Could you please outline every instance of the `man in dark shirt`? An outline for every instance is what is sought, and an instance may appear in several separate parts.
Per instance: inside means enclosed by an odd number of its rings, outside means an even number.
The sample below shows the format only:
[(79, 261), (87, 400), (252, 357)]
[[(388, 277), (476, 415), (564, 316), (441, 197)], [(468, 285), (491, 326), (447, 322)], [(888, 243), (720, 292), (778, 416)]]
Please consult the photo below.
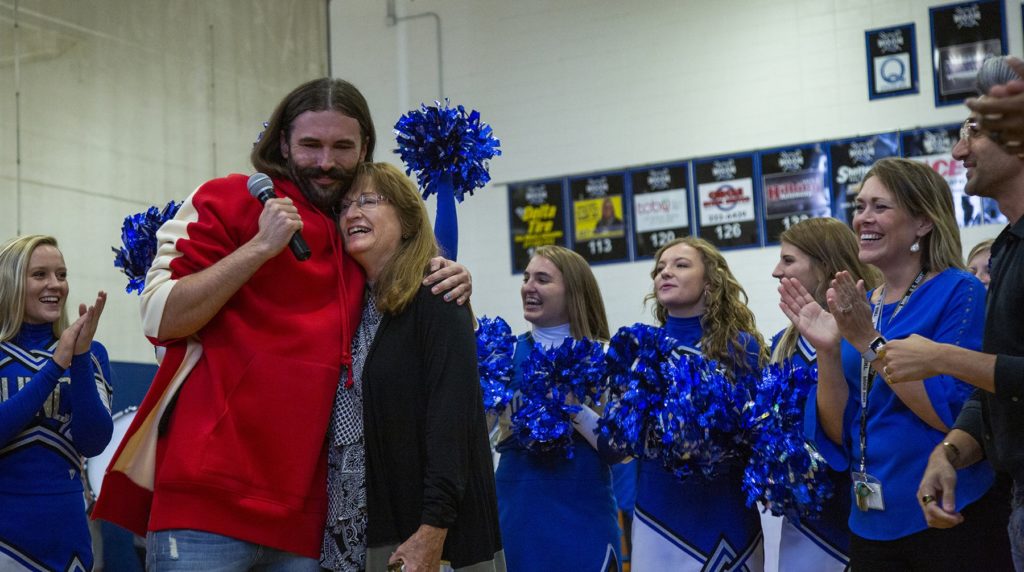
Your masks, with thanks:
[[(962, 410), (952, 430), (933, 451), (918, 490), (918, 499), (928, 523), (931, 527), (946, 528), (959, 524), (964, 519), (956, 510), (955, 497), (956, 470), (987, 458), (996, 470), (1013, 478), (1016, 490), (1009, 530), (1017, 570), (1024, 564), (1024, 505), (1024, 390), (1024, 288), (1024, 163), (1007, 143), (981, 129), (978, 112), (973, 112), (961, 128), (961, 137), (953, 151), (954, 158), (963, 162), (969, 179), (964, 190), (969, 194), (994, 198), (1010, 223), (1000, 234), (992, 248), (983, 351), (976, 352), (945, 344), (939, 344), (918, 336), (888, 342), (884, 347), (883, 372), (890, 384), (947, 374), (968, 382), (977, 388)], [(979, 74), (979, 91), (986, 94), (988, 87), (981, 81), (984, 69)]]

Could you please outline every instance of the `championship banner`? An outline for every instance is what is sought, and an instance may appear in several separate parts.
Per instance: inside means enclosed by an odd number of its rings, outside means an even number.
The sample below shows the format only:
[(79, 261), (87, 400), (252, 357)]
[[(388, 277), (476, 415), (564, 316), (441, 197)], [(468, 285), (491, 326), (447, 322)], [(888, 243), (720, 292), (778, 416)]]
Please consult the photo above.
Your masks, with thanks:
[(911, 23), (898, 26), (866, 31), (865, 35), (868, 73), (869, 99), (897, 96), (918, 93), (918, 73), (915, 40), (915, 25)]
[(899, 157), (899, 142), (897, 133), (893, 132), (831, 142), (829, 148), (830, 179), (832, 195), (833, 216), (847, 224), (852, 224), (856, 197), (864, 178), (875, 161), (884, 157)]
[(757, 184), (754, 157), (748, 154), (694, 161), (695, 204), (698, 226), (698, 236), (707, 240), (719, 248), (761, 246), (762, 241), (757, 215), (758, 211), (755, 199)]
[(524, 271), (535, 249), (540, 246), (549, 245), (567, 246), (565, 227), (565, 204), (564, 183), (561, 179), (540, 182), (508, 184), (512, 258), (512, 272), (516, 274)]
[(830, 216), (832, 211), (828, 183), (829, 173), (827, 155), (821, 143), (803, 146), (759, 152), (762, 181), (762, 192), (764, 208), (766, 243), (777, 243), (781, 233), (802, 220), (814, 217)]
[(952, 150), (959, 137), (960, 124), (915, 130), (900, 133), (903, 157), (928, 164), (947, 181), (951, 189), (956, 219), (960, 227), (989, 223), (1005, 222), (994, 200), (968, 196), (964, 191), (966, 183), (966, 169), (961, 162), (952, 158)]
[(689, 234), (690, 224), (690, 209), (688, 163), (677, 164), (634, 170), (630, 174), (632, 184), (634, 244), (637, 258), (652, 258), (657, 250), (674, 239)]
[(573, 249), (589, 262), (608, 262), (629, 261), (624, 195), (625, 191), (625, 173), (613, 173), (574, 178), (569, 181), (573, 213)]
[(1006, 54), (1005, 16), (1003, 2), (998, 0), (983, 0), (930, 8), (935, 98), (936, 106), (956, 104), (975, 94), (975, 77), (985, 57)]

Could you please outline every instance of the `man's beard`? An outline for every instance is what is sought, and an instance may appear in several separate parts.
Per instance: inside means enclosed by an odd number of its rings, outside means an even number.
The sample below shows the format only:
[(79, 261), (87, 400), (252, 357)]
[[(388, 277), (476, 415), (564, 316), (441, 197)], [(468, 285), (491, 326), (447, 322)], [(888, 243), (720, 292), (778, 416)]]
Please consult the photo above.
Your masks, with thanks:
[[(318, 167), (299, 168), (293, 161), (289, 160), (288, 165), (290, 176), (303, 194), (313, 205), (326, 214), (333, 216), (337, 214), (341, 200), (350, 188), (355, 176), (355, 169), (347, 170), (341, 167), (335, 167), (326, 171)], [(314, 183), (313, 178), (329, 177), (335, 181), (326, 187)]]

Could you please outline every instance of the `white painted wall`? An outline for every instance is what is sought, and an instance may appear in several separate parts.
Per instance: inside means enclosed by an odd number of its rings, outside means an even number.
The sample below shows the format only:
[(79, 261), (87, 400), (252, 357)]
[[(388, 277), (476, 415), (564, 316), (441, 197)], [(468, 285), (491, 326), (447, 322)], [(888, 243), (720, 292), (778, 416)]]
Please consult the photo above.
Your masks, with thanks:
[[(520, 277), (511, 275), (506, 183), (959, 121), (965, 116), (965, 107), (934, 108), (928, 15), (929, 0), (876, 1), (864, 0), (656, 0), (637, 2), (606, 0), (394, 0), (399, 17), (434, 12), (441, 17), (445, 97), (480, 111), (502, 142), (503, 155), (492, 162), (493, 183), (460, 205), (460, 260), (474, 271), (474, 308), (479, 314), (502, 315), (520, 332), (528, 326), (521, 316), (518, 288)], [(439, 98), (437, 42), (433, 18), (418, 18), (388, 25), (386, 0), (331, 0), (332, 75), (352, 80), (369, 99), (379, 137), (377, 160), (398, 161), (390, 127), (406, 111)], [(864, 30), (915, 21), (921, 90), (918, 95), (868, 101)], [(730, 251), (726, 258), (748, 294), (761, 331), (768, 336), (785, 326), (785, 318), (777, 308), (776, 282), (769, 276), (778, 256), (778, 247)], [(640, 303), (648, 289), (651, 261), (595, 266), (613, 328), (651, 319)], [(1021, 52), (1020, 8), (1011, 2), (1006, 11), (1010, 53)], [(999, 232), (990, 226), (965, 230), (965, 247)]]

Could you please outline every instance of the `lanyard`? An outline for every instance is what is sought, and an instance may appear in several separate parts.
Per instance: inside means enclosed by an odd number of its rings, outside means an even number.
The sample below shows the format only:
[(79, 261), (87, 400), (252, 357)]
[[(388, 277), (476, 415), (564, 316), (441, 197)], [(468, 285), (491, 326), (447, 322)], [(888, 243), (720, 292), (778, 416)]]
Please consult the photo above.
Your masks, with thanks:
[[(860, 423), (860, 447), (861, 451), (860, 462), (860, 473), (866, 473), (867, 429), (867, 414), (868, 396), (872, 386), (874, 376), (870, 375), (870, 363), (862, 358), (861, 363), (860, 404), (861, 408)], [(887, 327), (905, 305), (911, 295), (922, 282), (926, 274), (926, 270), (922, 269), (899, 301), (893, 313), (887, 323)], [(885, 299), (885, 287), (883, 286), (880, 293), (879, 302), (873, 307), (872, 320), (875, 327), (881, 334), (881, 315)]]

